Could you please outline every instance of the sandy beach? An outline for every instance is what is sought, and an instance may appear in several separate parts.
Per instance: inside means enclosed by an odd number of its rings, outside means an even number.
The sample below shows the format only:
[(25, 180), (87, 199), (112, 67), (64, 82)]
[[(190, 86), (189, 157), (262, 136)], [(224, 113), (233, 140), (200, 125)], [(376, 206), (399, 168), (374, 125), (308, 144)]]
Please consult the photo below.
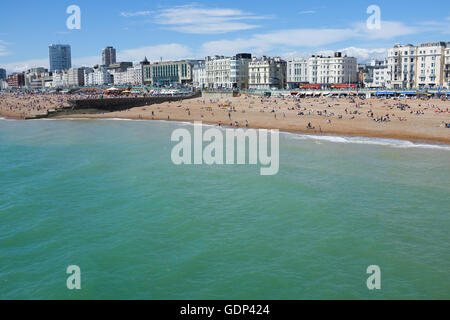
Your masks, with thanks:
[[(271, 98), (249, 95), (238, 97), (216, 94), (201, 98), (134, 108), (125, 111), (96, 114), (77, 114), (57, 118), (110, 118), (199, 122), (252, 128), (278, 129), (287, 132), (327, 135), (335, 135), (385, 138), (435, 143), (450, 144), (450, 129), (445, 127), (445, 123), (450, 123), (450, 102), (437, 99), (423, 100), (394, 100), (346, 98)], [(67, 100), (77, 97), (60, 95), (54, 96), (46, 95), (20, 96), (3, 93), (0, 97), (0, 116), (5, 117), (19, 118), (31, 117), (67, 104)]]

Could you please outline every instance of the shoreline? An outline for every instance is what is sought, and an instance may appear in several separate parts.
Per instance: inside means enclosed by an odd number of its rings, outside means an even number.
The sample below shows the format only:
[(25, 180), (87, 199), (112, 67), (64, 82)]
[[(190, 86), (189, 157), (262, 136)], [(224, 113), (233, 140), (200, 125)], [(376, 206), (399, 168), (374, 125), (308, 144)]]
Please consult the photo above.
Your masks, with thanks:
[[(324, 138), (323, 140), (329, 140), (325, 138), (334, 138), (354, 139), (358, 138), (362, 139), (370, 139), (377, 142), (395, 145), (394, 142), (408, 142), (419, 147), (423, 146), (438, 147), (442, 147), (442, 149), (450, 148), (450, 142), (437, 139), (421, 139), (417, 138), (405, 139), (398, 136), (386, 134), (382, 136), (378, 135), (370, 135), (346, 133), (322, 132), (307, 130), (288, 130), (268, 127), (264, 128), (248, 126), (249, 129), (257, 129), (278, 130), (282, 134), (291, 134), (309, 137), (312, 139), (316, 139), (320, 137)], [(156, 122), (179, 123), (184, 123), (192, 125), (196, 122), (200, 122), (198, 120), (176, 119), (171, 120), (163, 119), (154, 119), (127, 117), (98, 117), (94, 115), (87, 116), (85, 115), (74, 115), (68, 116), (59, 116), (50, 118), (32, 119), (27, 120), (19, 118), (0, 116), (0, 120), (4, 119), (5, 120), (26, 121), (30, 120), (43, 121), (65, 121), (76, 121), (80, 120), (89, 121), (101, 120), (116, 121), (145, 121)], [(217, 123), (212, 121), (202, 121), (203, 124), (218, 127)], [(231, 126), (222, 125), (222, 128), (236, 128)], [(362, 143), (358, 141), (345, 141), (349, 143)], [(243, 129), (248, 129), (244, 127)], [(336, 143), (340, 142), (334, 141)]]
[[(219, 98), (212, 96), (191, 99), (174, 102), (166, 102), (112, 112), (97, 110), (54, 113), (49, 114), (48, 111), (58, 110), (56, 101), (47, 101), (51, 98), (37, 96), (32, 99), (24, 97), (8, 97), (3, 107), (0, 102), (0, 116), (17, 120), (44, 119), (111, 119), (183, 122), (189, 123), (200, 122), (211, 125), (219, 125), (226, 127), (235, 127), (257, 129), (276, 129), (282, 132), (307, 135), (381, 139), (386, 139), (440, 145), (450, 145), (450, 129), (444, 127), (450, 122), (450, 102), (438, 100), (413, 100), (399, 101), (375, 99), (364, 100), (349, 98), (334, 99), (320, 98), (294, 99), (256, 97), (252, 96)], [(40, 111), (32, 108), (36, 104), (41, 107)]]
[[(378, 135), (362, 132), (350, 132), (331, 131), (321, 132), (317, 130), (310, 130), (306, 129), (302, 130), (298, 129), (297, 130), (282, 128), (276, 128), (268, 126), (255, 126), (249, 125), (249, 129), (264, 129), (271, 130), (275, 129), (285, 133), (322, 136), (330, 136), (341, 137), (358, 138), (387, 139), (410, 142), (413, 143), (422, 143), (434, 145), (450, 146), (450, 135), (448, 140), (431, 137), (415, 137), (405, 134), (401, 134), (394, 135), (387, 133)], [(117, 119), (135, 121), (153, 121), (176, 122), (180, 123), (183, 122), (193, 124), (200, 121), (204, 124), (213, 125), (217, 126), (217, 122), (205, 120), (179, 119), (162, 119), (154, 118), (156, 119), (147, 118), (125, 117), (117, 116), (109, 117), (94, 115), (72, 115), (70, 116), (59, 116), (51, 118), (57, 120), (73, 119), (96, 120), (112, 120)], [(232, 128), (228, 125), (221, 125), (226, 128)]]

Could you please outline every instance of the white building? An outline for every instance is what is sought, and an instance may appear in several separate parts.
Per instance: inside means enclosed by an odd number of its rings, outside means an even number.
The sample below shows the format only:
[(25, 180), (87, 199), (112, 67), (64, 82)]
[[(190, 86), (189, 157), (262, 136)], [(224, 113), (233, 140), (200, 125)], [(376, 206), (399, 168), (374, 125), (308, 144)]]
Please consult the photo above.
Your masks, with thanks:
[(44, 79), (45, 79), (50, 76), (49, 75), (48, 69), (41, 67), (37, 67), (39, 68), (33, 68), (28, 70), (25, 74), (25, 86), (31, 89), (42, 89), (44, 86)]
[(357, 83), (358, 81), (357, 59), (353, 57), (342, 56), (341, 52), (335, 52), (334, 57), (314, 56), (314, 55), (308, 59), (308, 82), (312, 84), (332, 85), (333, 84), (348, 84)]
[(84, 69), (80, 68), (72, 68), (67, 71), (68, 79), (68, 86), (78, 87), (80, 86), (84, 86)]
[(300, 84), (308, 83), (308, 59), (298, 58), (300, 59), (293, 59), (287, 61), (287, 83), (288, 87), (292, 89), (294, 88), (298, 88)]
[(450, 46), (447, 46), (446, 50), (445, 51), (445, 67), (444, 72), (445, 76), (444, 85), (447, 89), (450, 89)]
[(450, 46), (450, 42), (435, 42), (433, 43), (425, 43), (415, 46), (411, 44), (405, 45), (396, 44), (393, 48), (389, 49), (388, 54), (388, 88), (393, 89), (428, 88), (432, 88), (449, 87), (448, 78), (450, 60), (448, 60)]
[(388, 65), (387, 60), (373, 60), (365, 65), (364, 84), (364, 88), (385, 88), (387, 83), (388, 71)]
[(0, 80), (0, 90), (4, 90), (8, 89), (8, 85), (7, 81), (4, 80)]
[(197, 63), (192, 66), (192, 71), (193, 87), (196, 88), (205, 88), (206, 85), (207, 87), (206, 65), (204, 60), (198, 60)]
[(251, 54), (242, 53), (232, 57), (216, 56), (210, 57), (206, 57), (205, 63), (206, 81), (209, 88), (222, 89), (231, 89), (235, 88), (244, 89), (248, 89), (248, 66), (251, 61)]
[(67, 73), (63, 72), (53, 72), (52, 81), (52, 87), (56, 88), (60, 88), (67, 87), (68, 85), (68, 80)]
[(111, 84), (113, 80), (111, 74), (110, 74), (105, 66), (96, 66), (91, 70), (87, 70), (85, 73), (85, 85), (88, 86), (99, 86)]
[(126, 74), (126, 84), (133, 85), (142, 85), (143, 83), (143, 69), (142, 64), (138, 64), (134, 66), (127, 69)]
[(249, 71), (249, 90), (261, 90), (282, 89), (286, 88), (286, 62), (279, 57), (271, 58), (264, 56), (261, 58), (253, 58), (248, 67)]
[(113, 78), (113, 81), (114, 85), (123, 85), (127, 84), (127, 71), (121, 71), (118, 69), (112, 69), (114, 70), (110, 70), (109, 72)]

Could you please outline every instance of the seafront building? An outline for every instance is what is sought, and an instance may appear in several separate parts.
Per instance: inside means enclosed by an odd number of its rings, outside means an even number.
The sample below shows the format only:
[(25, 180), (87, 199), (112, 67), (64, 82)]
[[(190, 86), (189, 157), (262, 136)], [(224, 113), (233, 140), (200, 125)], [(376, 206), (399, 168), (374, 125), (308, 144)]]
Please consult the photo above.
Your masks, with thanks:
[(352, 57), (342, 56), (342, 53), (336, 52), (333, 57), (329, 56), (320, 56), (314, 55), (308, 59), (308, 82), (312, 84), (328, 85), (339, 84), (354, 84), (358, 82), (357, 58)]
[(72, 68), (67, 71), (67, 75), (68, 81), (67, 79), (68, 85), (68, 86), (73, 87), (77, 87), (84, 86), (84, 68)]
[(70, 45), (63, 45), (57, 44), (59, 45), (49, 45), (49, 54), (50, 72), (59, 71), (64, 71), (68, 70), (72, 67), (71, 60), (71, 49)]
[(113, 79), (106, 66), (100, 66), (96, 65), (93, 69), (87, 71), (84, 75), (84, 79), (85, 85), (90, 86), (99, 86), (111, 84), (113, 83)]
[(215, 89), (248, 89), (249, 85), (249, 64), (252, 60), (252, 55), (248, 53), (240, 53), (233, 57), (215, 56), (210, 56), (206, 57), (205, 62), (206, 81), (208, 88)]
[(417, 46), (411, 44), (403, 45), (397, 44), (392, 48), (388, 50), (388, 78), (387, 85), (389, 89), (434, 88), (449, 88), (450, 58), (450, 42), (434, 42), (432, 43), (424, 43)]
[(387, 59), (383, 60), (373, 60), (368, 63), (364, 66), (364, 73), (363, 84), (365, 88), (386, 88), (388, 73), (388, 66)]
[(49, 73), (48, 69), (41, 67), (37, 67), (39, 68), (33, 68), (26, 71), (25, 76), (25, 87), (26, 87), (33, 90), (37, 90), (42, 89), (49, 85), (49, 84), (52, 80)]
[(102, 50), (102, 65), (109, 67), (111, 65), (116, 63), (116, 49), (110, 46), (108, 46)]
[(308, 59), (300, 58), (296, 59), (292, 59), (287, 61), (287, 84), (289, 89), (299, 88), (299, 85), (309, 83), (308, 74)]
[(204, 89), (207, 87), (207, 83), (206, 68), (205, 60), (198, 60), (198, 63), (192, 66), (193, 87), (199, 89)]
[(25, 74), (23, 73), (14, 73), (10, 75), (8, 75), (7, 79), (8, 87), (13, 88), (21, 88), (25, 86)]
[(8, 82), (4, 80), (0, 80), (0, 90), (4, 90), (8, 89)]
[(196, 63), (196, 60), (184, 60), (180, 61), (172, 61), (158, 62), (148, 65), (144, 65), (143, 70), (143, 79), (144, 83), (148, 85), (161, 86), (168, 86), (185, 85), (192, 84), (192, 65)]
[(7, 77), (6, 70), (2, 68), (0, 68), (0, 81), (3, 80), (7, 79)]
[(249, 71), (249, 90), (260, 90), (283, 89), (286, 87), (286, 71), (287, 63), (279, 57), (272, 58), (264, 56), (260, 58), (254, 57), (248, 66)]

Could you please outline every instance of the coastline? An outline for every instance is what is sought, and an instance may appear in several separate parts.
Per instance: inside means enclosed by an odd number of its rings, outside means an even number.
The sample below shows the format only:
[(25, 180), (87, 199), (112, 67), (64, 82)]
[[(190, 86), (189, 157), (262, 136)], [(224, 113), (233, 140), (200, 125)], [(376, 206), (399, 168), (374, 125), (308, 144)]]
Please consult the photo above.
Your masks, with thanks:
[[(310, 136), (331, 136), (340, 137), (359, 138), (382, 139), (386, 139), (402, 141), (414, 143), (423, 143), (433, 145), (437, 145), (450, 146), (450, 135), (448, 139), (442, 139), (438, 137), (430, 137), (425, 135), (417, 136), (402, 133), (394, 134), (391, 132), (384, 132), (380, 134), (372, 134), (371, 132), (353, 131), (347, 131), (347, 132), (327, 130), (326, 132), (316, 130), (300, 129), (291, 129), (267, 126), (259, 126), (249, 125), (248, 128), (255, 129), (265, 129), (270, 130), (277, 129), (281, 132), (286, 133), (307, 135)], [(50, 119), (58, 120), (123, 120), (146, 121), (158, 121), (182, 123), (183, 122), (193, 124), (198, 121), (200, 121), (204, 124), (213, 125), (218, 125), (215, 121), (196, 119), (198, 120), (188, 119), (172, 119), (168, 120), (163, 118), (159, 119), (145, 118), (121, 116), (113, 115), (115, 116), (95, 115), (83, 115), (58, 116)], [(225, 125), (222, 127), (231, 127)]]
[[(376, 144), (381, 145), (401, 146), (401, 143), (411, 143), (410, 147), (436, 147), (440, 149), (450, 150), (450, 142), (437, 139), (426, 139), (414, 138), (408, 139), (386, 134), (385, 136), (371, 135), (365, 135), (356, 133), (352, 134), (338, 133), (328, 132), (324, 133), (307, 131), (308, 130), (287, 130), (275, 128), (263, 128), (248, 126), (252, 129), (265, 129), (269, 130), (278, 129), (281, 134), (291, 134), (313, 139), (326, 140), (332, 142), (339, 143), (338, 139), (344, 139), (346, 143)], [(86, 117), (86, 115), (73, 115), (71, 116), (60, 116), (51, 118), (31, 119), (30, 120), (50, 121), (79, 120), (93, 121), (98, 120), (125, 121), (149, 121), (155, 122), (184, 123), (192, 125), (197, 121), (187, 120), (173, 120), (136, 118), (118, 117)], [(0, 116), (0, 120), (6, 120), (25, 121), (24, 119)], [(217, 126), (217, 123), (210, 121), (204, 121), (201, 123), (212, 126)], [(232, 128), (229, 126), (222, 126), (222, 128)]]
[[(440, 126), (441, 123), (450, 123), (449, 101), (433, 100), (424, 101), (418, 100), (396, 101), (371, 99), (366, 101), (346, 99), (289, 99), (252, 97), (208, 99), (200, 98), (175, 102), (169, 102), (128, 109), (123, 111), (88, 113), (81, 110), (72, 114), (53, 115), (47, 119), (113, 119), (182, 122), (193, 123), (200, 120), (203, 124), (216, 125), (220, 122), (225, 127), (235, 126), (237, 121), (240, 128), (265, 129), (277, 129), (281, 132), (314, 136), (327, 136), (380, 139), (386, 139), (438, 145), (450, 145), (450, 129)], [(17, 120), (39, 118), (43, 113), (22, 115), (20, 109), (14, 112), (0, 108), (0, 116)], [(390, 115), (389, 121), (374, 121), (375, 117), (382, 118), (385, 114)], [(312, 124), (313, 129), (307, 129), (308, 122)]]

